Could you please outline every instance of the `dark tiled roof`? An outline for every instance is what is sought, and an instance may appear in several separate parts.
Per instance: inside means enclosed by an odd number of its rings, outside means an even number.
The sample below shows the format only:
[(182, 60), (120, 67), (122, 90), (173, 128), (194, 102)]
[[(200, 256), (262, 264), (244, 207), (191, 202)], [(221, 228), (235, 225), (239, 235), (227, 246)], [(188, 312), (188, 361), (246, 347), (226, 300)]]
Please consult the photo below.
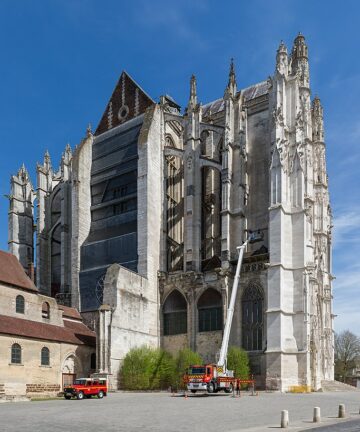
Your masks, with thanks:
[(221, 98), (207, 104), (202, 107), (202, 115), (205, 117), (211, 113), (211, 114), (215, 114), (224, 110), (224, 102), (223, 98)]
[(251, 100), (268, 93), (268, 85), (267, 81), (263, 81), (247, 88), (243, 89), (242, 92), (245, 101)]
[(73, 319), (82, 320), (82, 318), (78, 310), (75, 308), (70, 307), (58, 304), (58, 308), (63, 311), (63, 317), (71, 318)]
[(81, 322), (64, 321), (64, 327), (12, 317), (0, 315), (0, 334), (4, 334), (43, 340), (62, 342), (79, 345), (86, 345), (95, 346), (95, 332), (92, 331)]
[(7, 252), (0, 250), (0, 282), (14, 286), (31, 291), (36, 292), (38, 291), (36, 287), (29, 277), (26, 274), (22, 266), (19, 262), (17, 258), (13, 255)]
[[(261, 82), (241, 90), (245, 101), (251, 100), (268, 93), (268, 85), (267, 81)], [(204, 118), (210, 114), (215, 114), (224, 110), (225, 107), (223, 98), (220, 98), (207, 104), (203, 105), (202, 110), (203, 108), (202, 114)]]

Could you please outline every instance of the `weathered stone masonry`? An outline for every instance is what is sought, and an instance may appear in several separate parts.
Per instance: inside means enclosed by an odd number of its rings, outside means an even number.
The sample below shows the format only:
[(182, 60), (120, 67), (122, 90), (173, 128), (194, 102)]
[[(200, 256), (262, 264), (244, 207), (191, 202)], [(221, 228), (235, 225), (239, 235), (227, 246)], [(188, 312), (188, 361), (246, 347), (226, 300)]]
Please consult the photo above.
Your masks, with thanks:
[(35, 197), (37, 209), (37, 248), (36, 279), (40, 291), (57, 296), (58, 300), (81, 308), (86, 321), (98, 331), (98, 370), (111, 374), (113, 385), (119, 386), (118, 372), (127, 350), (142, 344), (161, 346), (172, 352), (187, 346), (200, 352), (206, 361), (215, 361), (220, 345), (237, 257), (237, 248), (253, 229), (263, 232), (263, 242), (248, 246), (245, 256), (230, 343), (245, 348), (250, 354), (252, 369), (261, 385), (284, 390), (295, 384), (321, 388), (321, 380), (333, 378), (333, 357), (331, 247), (332, 221), (325, 161), (323, 110), (319, 97), (311, 99), (308, 49), (303, 36), (298, 34), (289, 56), (284, 42), (278, 47), (274, 74), (266, 80), (244, 89), (238, 89), (233, 61), (223, 97), (203, 105), (199, 104), (195, 77), (191, 77), (189, 101), (185, 111), (167, 94), (156, 104), (127, 73), (122, 73), (94, 135), (90, 131), (74, 153), (67, 146), (58, 172), (54, 174), (48, 154), (38, 169), (38, 185), (36, 194), (24, 166), (12, 180), (9, 219), (9, 245), (27, 271), (31, 271), (33, 251), (32, 218)]

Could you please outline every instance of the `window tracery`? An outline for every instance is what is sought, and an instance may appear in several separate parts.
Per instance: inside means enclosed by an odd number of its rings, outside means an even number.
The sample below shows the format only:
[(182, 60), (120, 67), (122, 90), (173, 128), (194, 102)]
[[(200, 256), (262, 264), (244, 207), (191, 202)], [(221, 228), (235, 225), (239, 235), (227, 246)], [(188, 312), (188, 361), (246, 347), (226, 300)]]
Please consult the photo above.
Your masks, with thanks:
[(263, 291), (261, 287), (251, 283), (245, 290), (242, 296), (242, 347), (248, 351), (255, 351), (263, 349), (263, 336), (264, 310), (263, 312), (264, 296)]

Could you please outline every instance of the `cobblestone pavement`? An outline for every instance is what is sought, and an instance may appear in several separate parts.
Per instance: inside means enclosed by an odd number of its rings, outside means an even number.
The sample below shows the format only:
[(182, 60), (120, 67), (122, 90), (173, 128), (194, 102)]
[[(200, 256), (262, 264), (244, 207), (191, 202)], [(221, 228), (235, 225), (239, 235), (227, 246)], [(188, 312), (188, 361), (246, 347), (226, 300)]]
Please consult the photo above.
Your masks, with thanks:
[[(44, 432), (61, 431), (94, 432), (144, 431), (169, 432), (202, 432), (269, 431), (280, 428), (280, 411), (285, 409), (289, 411), (290, 425), (289, 429), (300, 431), (314, 427), (312, 420), (313, 407), (317, 406), (321, 408), (322, 426), (334, 423), (342, 427), (335, 429), (316, 429), (334, 431), (359, 431), (360, 427), (356, 429), (346, 429), (350, 417), (360, 422), (359, 408), (360, 404), (360, 392), (315, 393), (302, 395), (293, 394), (265, 393), (260, 392), (258, 396), (251, 396), (244, 392), (241, 398), (234, 398), (230, 395), (219, 394), (213, 395), (192, 395), (187, 398), (180, 396), (173, 397), (167, 393), (124, 393), (120, 392), (111, 394), (102, 400), (94, 399), (86, 400), (63, 400), (32, 402), (4, 403), (0, 405), (0, 431), (5, 432), (31, 431)], [(348, 417), (347, 421), (336, 419), (339, 403), (345, 404)], [(348, 427), (357, 427), (352, 424)]]

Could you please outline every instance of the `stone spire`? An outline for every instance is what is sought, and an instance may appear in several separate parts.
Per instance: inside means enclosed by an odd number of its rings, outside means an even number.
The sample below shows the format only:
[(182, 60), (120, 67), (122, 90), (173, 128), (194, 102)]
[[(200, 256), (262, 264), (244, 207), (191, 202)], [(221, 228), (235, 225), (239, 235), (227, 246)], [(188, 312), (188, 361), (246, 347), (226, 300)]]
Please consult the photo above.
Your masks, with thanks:
[(276, 69), (279, 73), (283, 75), (287, 75), (288, 73), (288, 55), (287, 48), (283, 41), (281, 40), (280, 44), (277, 51), (276, 60)]
[(299, 78), (301, 86), (309, 88), (310, 85), (309, 80), (309, 75), (308, 52), (308, 48), (305, 42), (305, 38), (300, 32), (296, 38), (295, 38), (292, 50), (291, 57), (291, 66), (293, 75), (297, 74)]
[(302, 58), (304, 59), (308, 59), (308, 48), (305, 42), (305, 37), (299, 31), (299, 33), (295, 39), (292, 51), (292, 57), (293, 61)]
[(232, 57), (230, 63), (229, 77), (228, 84), (225, 91), (225, 95), (228, 95), (235, 96), (237, 91), (236, 76), (234, 62)]
[(18, 171), (17, 176), (17, 177), (25, 183), (27, 183), (29, 181), (29, 177), (28, 172), (26, 168), (24, 162)]
[(93, 135), (91, 123), (89, 122), (86, 132), (86, 136), (89, 137)]
[(47, 149), (44, 155), (44, 161), (43, 166), (46, 171), (50, 171), (52, 167), (51, 162), (50, 154), (49, 153)]
[(71, 147), (69, 143), (67, 143), (64, 153), (62, 154), (62, 158), (61, 165), (66, 164), (67, 166), (70, 162), (72, 157), (72, 152)]
[(197, 99), (196, 78), (195, 75), (193, 75), (191, 76), (190, 85), (190, 96), (188, 104), (188, 111), (194, 111), (196, 108), (198, 104)]
[(321, 104), (321, 102), (318, 96), (315, 96), (315, 97), (312, 104), (312, 123), (313, 141), (318, 141), (323, 142), (324, 140), (324, 136), (323, 113), (323, 108)]

